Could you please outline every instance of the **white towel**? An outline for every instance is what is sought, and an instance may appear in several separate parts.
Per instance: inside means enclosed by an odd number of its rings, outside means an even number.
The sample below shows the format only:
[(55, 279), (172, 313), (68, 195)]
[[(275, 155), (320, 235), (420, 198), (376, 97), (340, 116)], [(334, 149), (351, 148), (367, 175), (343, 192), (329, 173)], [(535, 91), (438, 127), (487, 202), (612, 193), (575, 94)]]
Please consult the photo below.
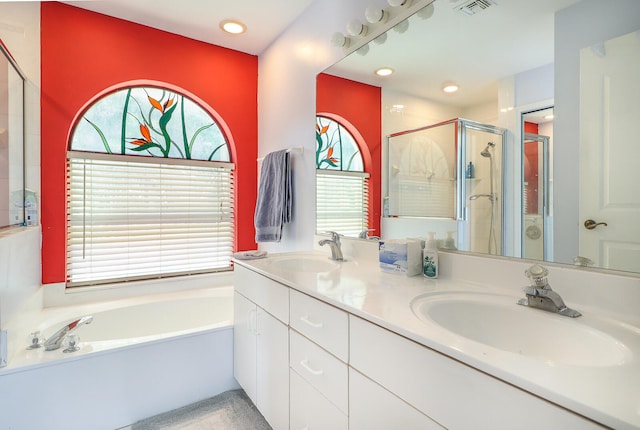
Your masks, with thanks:
[(291, 221), (292, 209), (292, 192), (291, 175), (289, 163), (289, 154), (287, 150), (281, 150), (267, 154), (262, 163), (256, 208), (254, 218), (254, 223), (256, 230), (256, 242), (277, 242), (281, 240), (283, 224)]

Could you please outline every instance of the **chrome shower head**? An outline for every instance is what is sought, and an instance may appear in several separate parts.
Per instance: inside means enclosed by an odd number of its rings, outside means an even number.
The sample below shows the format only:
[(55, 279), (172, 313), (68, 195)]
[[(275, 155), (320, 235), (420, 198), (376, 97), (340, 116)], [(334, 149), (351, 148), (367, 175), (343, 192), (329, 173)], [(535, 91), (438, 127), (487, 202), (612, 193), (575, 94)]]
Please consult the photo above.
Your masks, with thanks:
[(489, 150), (489, 149), (495, 147), (495, 144), (492, 142), (488, 142), (487, 146), (485, 148), (481, 153), (480, 155), (484, 157), (488, 157), (489, 158), (493, 156)]

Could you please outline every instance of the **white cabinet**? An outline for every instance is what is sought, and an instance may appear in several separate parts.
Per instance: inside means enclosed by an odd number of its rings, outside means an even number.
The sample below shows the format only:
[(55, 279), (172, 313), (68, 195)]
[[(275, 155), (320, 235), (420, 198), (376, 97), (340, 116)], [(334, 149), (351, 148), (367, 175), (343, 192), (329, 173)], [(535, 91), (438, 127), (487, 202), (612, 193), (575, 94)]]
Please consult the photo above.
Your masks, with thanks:
[(290, 356), (291, 378), (291, 430), (309, 429), (330, 430), (348, 428), (349, 399), (348, 388), (348, 313), (313, 298), (293, 290), (290, 293)]
[(348, 430), (348, 421), (347, 416), (310, 384), (298, 374), (295, 370), (291, 369), (290, 384), (291, 382), (291, 411), (290, 426), (291, 430)]
[(288, 288), (244, 268), (236, 266), (236, 291), (234, 295), (234, 374), (238, 382), (274, 430), (284, 430), (289, 428), (289, 378), (288, 301)]
[(353, 369), (349, 370), (349, 430), (387, 430), (391, 429), (414, 430), (444, 430), (444, 428), (399, 398)]
[(257, 324), (257, 399), (256, 406), (274, 430), (289, 429), (289, 424), (289, 371), (288, 360), (289, 356), (288, 327), (262, 309), (258, 307), (256, 316)]
[(455, 429), (509, 429), (517, 428), (523, 430), (554, 429), (602, 429), (602, 427), (582, 417), (508, 384), (380, 327), (354, 316), (350, 316), (350, 365), (444, 427)]
[(257, 345), (255, 328), (256, 324), (256, 305), (235, 291), (234, 296), (234, 376), (240, 385), (254, 404), (257, 404), (257, 391), (256, 387), (257, 375)]
[(348, 352), (349, 346), (348, 333), (348, 313), (297, 291), (293, 290), (290, 293), (290, 326), (343, 361), (348, 363)]
[(348, 369), (347, 365), (301, 335), (291, 329), (290, 334), (290, 367), (346, 415), (348, 412)]
[(400, 429), (407, 430), (476, 429), (508, 430), (566, 429), (587, 430), (603, 428), (596, 423), (431, 349), (320, 300), (290, 288), (241, 266), (236, 266), (236, 278), (234, 340), (234, 370), (236, 378), (274, 430), (375, 430)]

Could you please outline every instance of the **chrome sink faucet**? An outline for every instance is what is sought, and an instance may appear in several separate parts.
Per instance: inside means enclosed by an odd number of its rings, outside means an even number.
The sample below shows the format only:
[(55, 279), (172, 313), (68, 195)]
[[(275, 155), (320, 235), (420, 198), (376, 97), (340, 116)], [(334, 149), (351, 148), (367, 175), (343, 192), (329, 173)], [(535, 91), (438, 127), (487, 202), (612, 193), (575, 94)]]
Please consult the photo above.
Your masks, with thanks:
[(325, 232), (332, 235), (332, 239), (324, 239), (319, 241), (318, 243), (320, 246), (329, 245), (331, 252), (331, 259), (337, 261), (344, 261), (344, 258), (341, 249), (340, 235), (336, 232), (332, 231)]
[(62, 342), (66, 336), (70, 334), (77, 329), (80, 325), (89, 324), (93, 321), (93, 316), (85, 316), (68, 324), (64, 326), (56, 332), (44, 342), (44, 346), (46, 351), (51, 351), (60, 348)]
[(519, 299), (518, 304), (535, 308), (555, 313), (574, 318), (581, 316), (581, 312), (568, 308), (559, 294), (552, 290), (547, 280), (548, 271), (545, 267), (535, 264), (525, 271), (525, 275), (531, 280), (531, 286), (525, 287), (524, 290), (527, 298)]

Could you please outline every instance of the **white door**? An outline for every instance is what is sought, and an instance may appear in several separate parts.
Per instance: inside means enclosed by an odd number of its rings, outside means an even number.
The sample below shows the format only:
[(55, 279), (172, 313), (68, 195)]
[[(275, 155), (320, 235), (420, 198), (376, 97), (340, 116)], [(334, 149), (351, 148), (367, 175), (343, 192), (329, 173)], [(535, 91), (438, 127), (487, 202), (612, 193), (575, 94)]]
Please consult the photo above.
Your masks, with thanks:
[[(640, 40), (634, 32), (608, 41), (602, 45), (582, 49), (580, 59), (580, 193), (579, 248), (580, 256), (592, 259), (597, 267), (640, 272), (640, 126)], [(588, 219), (601, 224), (589, 230), (583, 225)]]

